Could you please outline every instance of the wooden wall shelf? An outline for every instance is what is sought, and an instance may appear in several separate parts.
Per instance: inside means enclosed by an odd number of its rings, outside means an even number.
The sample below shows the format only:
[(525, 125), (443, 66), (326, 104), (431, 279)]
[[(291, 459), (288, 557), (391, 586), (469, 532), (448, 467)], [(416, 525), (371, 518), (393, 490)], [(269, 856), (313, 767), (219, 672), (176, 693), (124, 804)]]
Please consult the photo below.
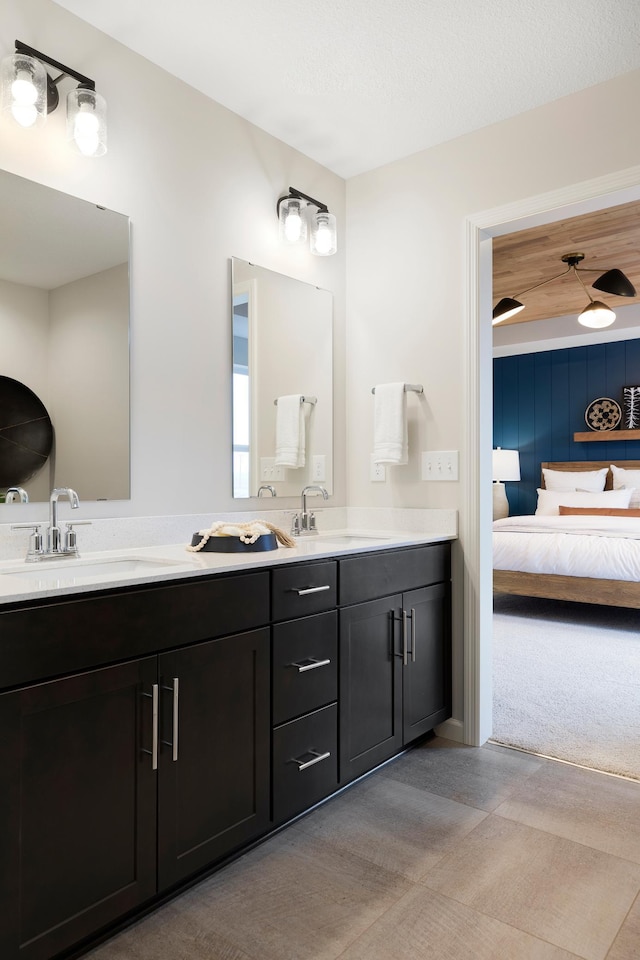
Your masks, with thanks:
[(627, 441), (640, 440), (640, 429), (633, 429), (627, 430), (622, 430), (574, 432), (573, 437), (574, 442), (614, 441)]

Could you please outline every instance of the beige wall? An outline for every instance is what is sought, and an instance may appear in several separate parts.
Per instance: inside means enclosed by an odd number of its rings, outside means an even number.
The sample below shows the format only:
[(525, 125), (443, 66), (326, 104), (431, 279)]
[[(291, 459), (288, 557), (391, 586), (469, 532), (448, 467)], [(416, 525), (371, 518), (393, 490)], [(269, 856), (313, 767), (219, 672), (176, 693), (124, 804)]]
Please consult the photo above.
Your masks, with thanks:
[[(128, 215), (131, 219), (132, 255), (131, 383), (132, 500), (89, 507), (93, 516), (141, 516), (251, 509), (253, 504), (231, 499), (231, 385), (230, 257), (236, 256), (333, 291), (335, 299), (335, 355), (339, 399), (344, 378), (345, 185), (338, 177), (141, 58), (47, 0), (1, 0), (3, 34), (0, 55), (11, 54), (15, 37), (94, 78), (109, 107), (109, 148), (106, 156), (92, 161), (79, 157), (66, 145), (63, 108), (50, 116), (42, 130), (24, 131), (0, 117), (0, 167)], [(279, 245), (275, 202), (292, 185), (323, 200), (338, 217), (340, 250), (336, 256), (324, 259)], [(339, 459), (333, 503), (344, 503), (346, 486), (343, 457)], [(344, 445), (344, 424), (336, 424), (338, 446)]]

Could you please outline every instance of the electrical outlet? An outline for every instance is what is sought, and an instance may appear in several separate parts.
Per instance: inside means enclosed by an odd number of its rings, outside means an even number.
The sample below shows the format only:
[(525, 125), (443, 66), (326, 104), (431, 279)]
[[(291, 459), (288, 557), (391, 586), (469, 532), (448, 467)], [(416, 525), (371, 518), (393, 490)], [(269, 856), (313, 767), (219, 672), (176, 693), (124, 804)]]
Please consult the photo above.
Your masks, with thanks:
[(429, 451), (422, 453), (422, 479), (428, 481), (457, 481), (459, 478), (459, 456), (458, 451)]
[(312, 480), (315, 482), (324, 482), (326, 479), (326, 460), (325, 455), (312, 455)]
[(370, 465), (370, 481), (375, 482), (386, 482), (386, 469), (384, 463), (377, 463), (373, 460), (375, 455), (371, 454)]

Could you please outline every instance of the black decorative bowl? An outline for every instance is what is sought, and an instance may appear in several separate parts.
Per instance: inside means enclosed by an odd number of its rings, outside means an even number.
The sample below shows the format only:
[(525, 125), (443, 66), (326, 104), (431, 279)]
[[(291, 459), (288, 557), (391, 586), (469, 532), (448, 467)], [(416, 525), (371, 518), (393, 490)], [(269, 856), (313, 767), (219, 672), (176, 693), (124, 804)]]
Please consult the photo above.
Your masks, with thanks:
[[(247, 552), (260, 552), (273, 550), (278, 548), (277, 538), (274, 533), (260, 535), (254, 543), (245, 543), (236, 536), (211, 536), (202, 548), (202, 552), (240, 553)], [(198, 546), (203, 538), (201, 534), (195, 532), (192, 537), (191, 547)]]

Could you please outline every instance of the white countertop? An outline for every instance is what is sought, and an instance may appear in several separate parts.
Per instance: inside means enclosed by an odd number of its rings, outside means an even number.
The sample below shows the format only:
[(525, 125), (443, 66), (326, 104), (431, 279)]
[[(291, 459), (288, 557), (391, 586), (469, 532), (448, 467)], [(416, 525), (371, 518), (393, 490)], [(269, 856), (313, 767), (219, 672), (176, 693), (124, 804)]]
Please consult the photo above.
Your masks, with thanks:
[(0, 561), (0, 605), (51, 597), (67, 596), (134, 585), (172, 581), (206, 574), (244, 571), (326, 557), (336, 557), (394, 548), (449, 541), (455, 537), (418, 534), (366, 531), (333, 531), (324, 535), (299, 538), (294, 548), (280, 546), (272, 551), (235, 553), (191, 552), (182, 544), (81, 553), (79, 557), (59, 560), (17, 561)]

